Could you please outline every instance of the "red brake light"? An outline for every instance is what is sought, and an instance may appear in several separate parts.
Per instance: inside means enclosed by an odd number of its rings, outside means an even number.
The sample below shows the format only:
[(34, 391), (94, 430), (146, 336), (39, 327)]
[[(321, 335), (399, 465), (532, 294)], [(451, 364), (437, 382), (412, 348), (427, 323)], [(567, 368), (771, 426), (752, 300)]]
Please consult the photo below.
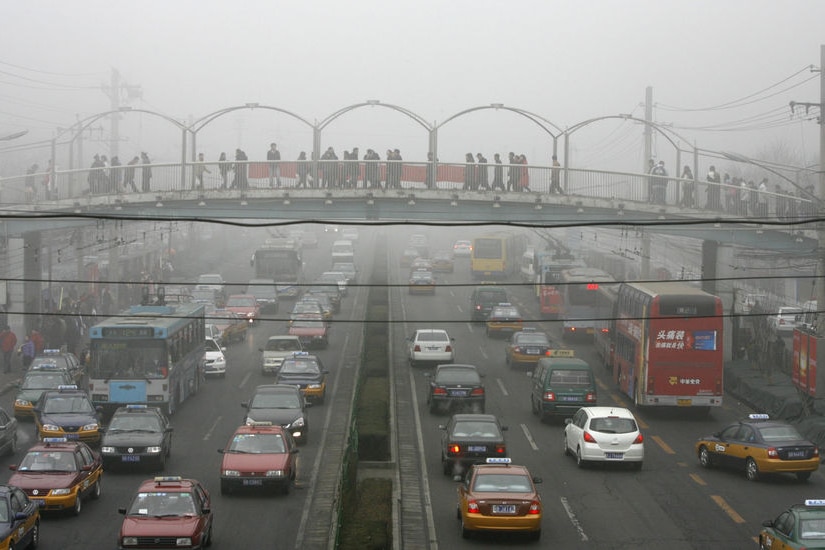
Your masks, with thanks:
[(471, 391), (471, 395), (475, 396), (480, 395), (484, 395), (485, 393), (485, 391), (483, 387), (480, 387), (476, 388)]
[(506, 455), (506, 447), (503, 445), (499, 445), (497, 446), (496, 447), (496, 454), (502, 455)]
[(637, 437), (635, 439), (633, 443), (634, 444), (642, 444), (644, 440), (643, 436), (640, 432)]
[(589, 402), (596, 402), (597, 398), (595, 393), (591, 392), (586, 395), (586, 401)]
[(585, 442), (592, 443), (596, 443), (596, 441), (590, 433), (584, 430), (583, 434), (583, 438)]
[(479, 508), (477, 502), (474, 500), (469, 500), (468, 503), (468, 513), (479, 513)]
[(451, 454), (457, 454), (461, 452), (461, 446), (456, 444), (452, 444), (448, 446), (448, 453)]
[(452, 348), (450, 344), (446, 345), (445, 350), (447, 352), (452, 352)]
[(447, 390), (444, 388), (440, 387), (437, 387), (433, 388), (433, 394), (436, 395), (447, 395)]
[(414, 352), (421, 352), (421, 348), (420, 345), (416, 344), (414, 347)]
[(545, 392), (542, 399), (545, 401), (555, 401), (556, 398), (554, 393), (552, 392)]
[(530, 515), (536, 515), (541, 513), (541, 505), (539, 501), (538, 501), (533, 500), (531, 504), (528, 513)]
[(767, 449), (767, 453), (768, 457), (773, 458), (778, 458), (779, 456), (777, 451), (775, 447), (771, 447)]

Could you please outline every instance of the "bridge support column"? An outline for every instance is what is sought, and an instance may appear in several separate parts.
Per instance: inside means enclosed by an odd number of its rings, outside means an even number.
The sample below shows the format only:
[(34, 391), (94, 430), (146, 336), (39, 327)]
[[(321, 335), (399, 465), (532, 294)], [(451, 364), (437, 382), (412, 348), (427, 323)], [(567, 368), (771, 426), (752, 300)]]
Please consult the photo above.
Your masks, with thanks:
[[(23, 239), (23, 303), (14, 308), (25, 312), (24, 319), (25, 329), (27, 333), (39, 324), (43, 304), (41, 280), (43, 276), (42, 270), (42, 235), (39, 231), (24, 234)], [(15, 277), (13, 273), (7, 273), (7, 277)]]
[[(733, 312), (734, 304), (734, 291), (732, 281), (736, 274), (732, 271), (735, 264), (734, 247), (730, 245), (723, 245), (716, 241), (705, 240), (702, 244), (702, 271), (703, 291), (719, 296), (722, 300), (725, 313)], [(733, 356), (734, 331), (737, 324), (732, 322), (733, 317), (726, 317), (724, 325), (724, 337), (723, 344), (725, 361), (731, 360)]]

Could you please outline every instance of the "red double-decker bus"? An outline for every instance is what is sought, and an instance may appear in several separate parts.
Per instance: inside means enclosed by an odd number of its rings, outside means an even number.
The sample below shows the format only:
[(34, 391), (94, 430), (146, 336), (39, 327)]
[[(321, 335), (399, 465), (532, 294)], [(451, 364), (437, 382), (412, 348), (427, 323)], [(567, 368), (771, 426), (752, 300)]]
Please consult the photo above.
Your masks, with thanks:
[(614, 380), (622, 391), (640, 406), (718, 407), (722, 405), (723, 391), (723, 304), (720, 298), (681, 282), (668, 282), (623, 283), (619, 289), (616, 305), (613, 364)]
[(584, 263), (569, 256), (554, 256), (545, 253), (539, 256), (537, 263), (537, 297), (539, 304), (540, 313), (543, 319), (558, 319), (563, 312), (563, 299), (559, 289), (563, 271), (576, 267), (583, 267)]

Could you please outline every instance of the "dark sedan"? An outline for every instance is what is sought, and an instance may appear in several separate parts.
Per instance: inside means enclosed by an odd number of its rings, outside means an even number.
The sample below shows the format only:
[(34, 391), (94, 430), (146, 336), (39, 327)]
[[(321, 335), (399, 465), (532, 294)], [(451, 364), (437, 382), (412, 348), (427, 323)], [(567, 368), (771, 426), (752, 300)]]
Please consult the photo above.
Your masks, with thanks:
[(446, 425), (438, 426), (442, 430), (441, 461), (444, 474), (463, 475), (469, 465), (485, 463), (486, 459), (490, 457), (507, 457), (507, 450), (504, 433), (509, 428), (501, 425), (496, 416), (487, 414), (454, 414)]
[(431, 375), (426, 375), (429, 379), (429, 389), (427, 399), (429, 412), (433, 414), (440, 411), (447, 412), (453, 410), (469, 409), (477, 413), (485, 413), (485, 389), (481, 380), (481, 376), (474, 365), (450, 364), (437, 366), (435, 373)]
[(147, 465), (163, 470), (167, 459), (171, 453), (172, 428), (163, 412), (156, 407), (148, 407), (144, 405), (127, 405), (116, 410), (106, 429), (101, 442), (101, 453), (104, 465), (108, 469), (116, 466), (132, 468)]
[(249, 401), (241, 404), (247, 411), (244, 420), (245, 424), (249, 425), (259, 422), (269, 422), (273, 425), (278, 425), (290, 432), (297, 443), (302, 444), (306, 443), (308, 439), (308, 421), (306, 409), (309, 405), (303, 396), (299, 387), (285, 384), (258, 385)]

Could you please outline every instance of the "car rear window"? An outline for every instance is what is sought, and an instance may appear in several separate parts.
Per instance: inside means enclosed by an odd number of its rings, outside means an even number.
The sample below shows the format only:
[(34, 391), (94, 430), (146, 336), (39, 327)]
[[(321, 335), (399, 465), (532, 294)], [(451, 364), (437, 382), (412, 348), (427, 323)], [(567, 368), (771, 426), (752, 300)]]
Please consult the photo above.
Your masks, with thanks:
[(476, 371), (469, 369), (451, 369), (445, 370), (443, 369), (437, 372), (436, 382), (443, 384), (480, 384), (480, 379)]
[(587, 387), (591, 385), (591, 378), (590, 373), (584, 370), (577, 370), (555, 369), (551, 373), (549, 382), (551, 386), (582, 387)]
[(596, 432), (612, 434), (620, 434), (629, 433), (637, 431), (636, 423), (632, 419), (615, 417), (606, 417), (602, 418), (593, 418), (590, 422), (590, 429)]
[(480, 302), (491, 303), (499, 303), (507, 301), (507, 297), (505, 292), (501, 291), (481, 291), (478, 295), (478, 299)]
[(471, 437), (481, 439), (487, 439), (499, 440), (503, 437), (496, 424), (492, 422), (483, 422), (470, 421), (466, 422), (456, 422), (451, 433), (455, 437)]
[(445, 333), (435, 332), (424, 332), (418, 334), (417, 340), (422, 341), (441, 342), (445, 342), (450, 341), (448, 337)]
[(482, 474), (476, 476), (473, 490), (481, 492), (504, 492), (525, 493), (533, 491), (530, 480), (527, 476), (523, 475), (503, 474)]

